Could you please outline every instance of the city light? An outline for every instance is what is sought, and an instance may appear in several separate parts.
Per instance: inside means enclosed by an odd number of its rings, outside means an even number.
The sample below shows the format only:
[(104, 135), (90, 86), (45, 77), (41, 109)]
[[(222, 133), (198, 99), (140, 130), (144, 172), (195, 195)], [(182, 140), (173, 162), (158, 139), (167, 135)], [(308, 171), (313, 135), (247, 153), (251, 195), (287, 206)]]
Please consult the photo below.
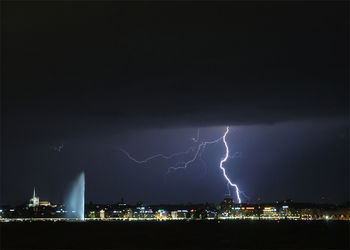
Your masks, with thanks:
[[(290, 200), (286, 206), (286, 201), (280, 202), (262, 204), (251, 203), (245, 203), (238, 205), (230, 198), (226, 198), (219, 204), (203, 204), (191, 205), (193, 204), (175, 206), (173, 205), (167, 205), (157, 206), (145, 205), (139, 201), (136, 206), (126, 204), (122, 198), (122, 202), (111, 204), (82, 204), (87, 211), (83, 218), (87, 221), (91, 220), (112, 221), (152, 221), (185, 220), (270, 220), (279, 222), (281, 220), (350, 220), (350, 212), (349, 208), (339, 207), (332, 205), (318, 205), (308, 206), (302, 203), (298, 205)], [(79, 217), (67, 218), (67, 211), (77, 214), (77, 210), (68, 210), (65, 204), (38, 203), (33, 207), (33, 197), (39, 199), (34, 191), (33, 195), (30, 199), (28, 204), (14, 207), (0, 209), (0, 222), (23, 221), (66, 221), (83, 222)], [(228, 127), (223, 138), (224, 143), (229, 129)], [(222, 160), (222, 164), (225, 161), (226, 157)], [(226, 156), (229, 153), (227, 149)]]

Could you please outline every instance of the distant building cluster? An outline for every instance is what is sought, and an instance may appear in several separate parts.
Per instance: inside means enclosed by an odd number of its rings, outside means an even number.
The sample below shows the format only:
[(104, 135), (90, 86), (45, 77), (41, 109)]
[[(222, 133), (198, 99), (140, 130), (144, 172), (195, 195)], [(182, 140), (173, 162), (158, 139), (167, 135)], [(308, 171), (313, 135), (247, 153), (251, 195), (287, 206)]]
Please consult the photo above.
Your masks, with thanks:
[[(219, 204), (214, 204), (210, 203), (200, 204), (172, 205), (151, 205), (147, 206), (140, 202), (135, 205), (127, 205), (122, 198), (121, 202), (114, 204), (85, 204), (85, 219), (88, 220), (204, 220), (223, 219), (228, 220), (232, 219), (269, 220), (279, 220), (283, 219), (292, 220), (350, 220), (350, 204), (337, 205), (325, 204), (298, 203), (288, 200), (279, 202), (258, 204), (248, 203), (237, 204), (231, 199), (225, 199)], [(58, 204), (54, 205), (47, 201), (39, 201), (34, 188), (33, 195), (30, 199), (28, 204), (14, 207), (6, 206), (0, 208), (0, 220), (5, 221), (11, 219), (55, 219), (59, 220), (69, 218), (68, 214), (74, 214), (76, 211), (67, 211), (67, 208), (62, 204)]]
[(51, 206), (51, 203), (48, 201), (40, 201), (38, 195), (37, 197), (35, 190), (35, 186), (34, 188), (33, 195), (29, 202), (28, 207), (32, 207), (35, 208), (33, 207), (46, 206)]

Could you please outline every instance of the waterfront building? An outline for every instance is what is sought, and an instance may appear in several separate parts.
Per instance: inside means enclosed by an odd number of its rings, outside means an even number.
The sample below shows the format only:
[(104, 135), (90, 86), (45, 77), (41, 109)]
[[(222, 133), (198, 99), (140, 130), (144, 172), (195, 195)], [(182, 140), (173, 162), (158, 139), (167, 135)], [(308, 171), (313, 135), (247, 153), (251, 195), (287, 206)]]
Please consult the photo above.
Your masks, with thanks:
[(99, 211), (101, 212), (99, 213), (100, 215), (100, 219), (105, 219), (105, 211), (103, 209)]

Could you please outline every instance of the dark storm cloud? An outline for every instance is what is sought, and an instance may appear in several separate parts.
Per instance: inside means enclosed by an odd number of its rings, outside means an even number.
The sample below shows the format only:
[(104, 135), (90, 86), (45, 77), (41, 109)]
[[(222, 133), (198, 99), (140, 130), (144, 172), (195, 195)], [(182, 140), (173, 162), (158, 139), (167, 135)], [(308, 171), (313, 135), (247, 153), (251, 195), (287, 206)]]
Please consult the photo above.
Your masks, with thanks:
[(4, 130), (15, 130), (15, 137), (36, 136), (40, 138), (47, 136), (67, 134), (91, 128), (109, 129), (128, 126), (176, 126), (228, 124), (248, 124), (267, 123), (316, 117), (345, 116), (348, 112), (348, 13), (345, 2), (327, 3), (323, 2), (295, 3), (207, 3), (200, 4), (190, 3), (91, 3), (87, 2), (71, 3), (32, 3), (6, 2), (3, 7), (3, 105)]
[[(177, 2), (62, 2), (9, 2), (2, 3), (2, 99), (2, 127), (1, 198), (3, 203), (21, 203), (29, 197), (32, 187), (36, 184), (41, 198), (59, 202), (70, 181), (81, 171), (86, 171), (87, 200), (107, 202), (119, 200), (121, 195), (133, 202), (142, 199), (154, 202), (220, 201), (227, 188), (217, 165), (223, 151), (220, 145), (207, 153), (208, 175), (202, 179), (195, 177), (204, 166), (198, 165), (188, 171), (178, 173), (164, 185), (164, 168), (169, 167), (163, 162), (155, 162), (152, 168), (138, 168), (113, 148), (120, 146), (132, 151), (136, 158), (157, 153), (171, 153), (181, 151), (192, 143), (198, 127), (207, 127), (209, 136), (221, 136), (224, 125), (242, 125), (242, 131), (229, 142), (233, 151), (241, 151), (246, 157), (231, 163), (229, 173), (246, 193), (254, 198), (260, 196), (267, 200), (282, 199), (288, 196), (296, 199), (318, 201), (319, 195), (325, 195), (334, 201), (344, 201), (348, 196), (349, 172), (348, 167), (348, 70), (349, 18), (347, 2), (288, 2)], [(333, 184), (328, 190), (324, 187), (325, 182)], [(152, 129), (161, 127), (167, 130)]]

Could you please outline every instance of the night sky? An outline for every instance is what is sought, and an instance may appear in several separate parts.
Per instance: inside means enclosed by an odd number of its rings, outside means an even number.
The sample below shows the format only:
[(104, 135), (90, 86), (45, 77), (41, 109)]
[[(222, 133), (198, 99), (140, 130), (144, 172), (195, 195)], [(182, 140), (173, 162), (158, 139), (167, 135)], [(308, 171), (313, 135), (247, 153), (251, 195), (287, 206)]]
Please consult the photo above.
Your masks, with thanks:
[(146, 204), (218, 202), (227, 197), (227, 185), (218, 164), (226, 151), (222, 142), (207, 147), (200, 160), (194, 162), (189, 168), (166, 174), (169, 167), (182, 160), (190, 159), (194, 154), (172, 160), (157, 159), (141, 165), (130, 160), (118, 148), (126, 149), (133, 157), (141, 160), (154, 154), (171, 154), (199, 144), (195, 140), (199, 128), (199, 141), (217, 139), (223, 135), (226, 126), (231, 126), (227, 139), (231, 154), (238, 152), (239, 157), (229, 159), (225, 165), (229, 176), (245, 194), (243, 201), (271, 201), (289, 199), (298, 201), (339, 203), (349, 200), (349, 32), (348, 1), (272, 2), (150, 2), (100, 2), (80, 1), (56, 3), (39, 1), (35, 2), (4, 2), (2, 8), (2, 83), (1, 106), (2, 110), (1, 161), (1, 204), (20, 204), (28, 201), (35, 185), (40, 199), (63, 203), (69, 185), (82, 170), (86, 175), (86, 201), (116, 203), (123, 197), (128, 204), (143, 200)]

